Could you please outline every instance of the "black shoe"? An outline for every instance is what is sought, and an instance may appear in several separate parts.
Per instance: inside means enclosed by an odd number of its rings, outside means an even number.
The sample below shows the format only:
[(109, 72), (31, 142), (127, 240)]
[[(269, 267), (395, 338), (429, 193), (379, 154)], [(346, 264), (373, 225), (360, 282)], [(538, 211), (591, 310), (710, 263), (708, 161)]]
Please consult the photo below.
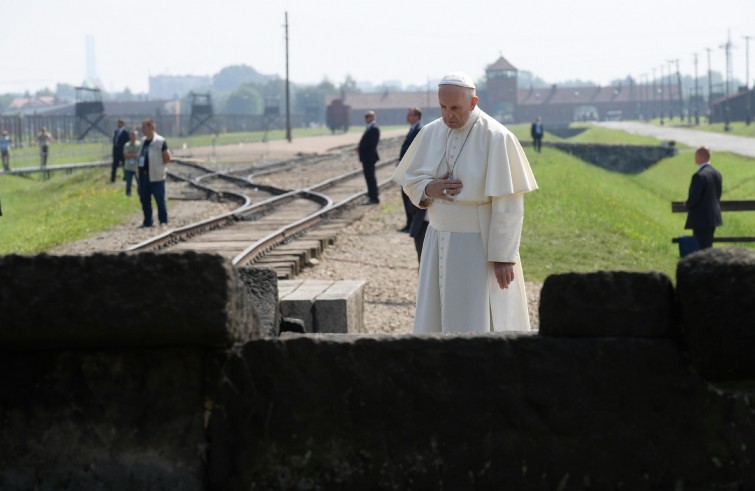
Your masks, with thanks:
[(410, 227), (411, 226), (407, 225), (401, 229), (397, 230), (400, 232), (405, 233), (409, 233), (410, 231)]
[(369, 199), (361, 203), (363, 205), (375, 205), (379, 204), (379, 200)]
[(138, 227), (139, 229), (144, 228), (150, 228), (154, 226), (152, 225), (147, 225), (143, 224)]

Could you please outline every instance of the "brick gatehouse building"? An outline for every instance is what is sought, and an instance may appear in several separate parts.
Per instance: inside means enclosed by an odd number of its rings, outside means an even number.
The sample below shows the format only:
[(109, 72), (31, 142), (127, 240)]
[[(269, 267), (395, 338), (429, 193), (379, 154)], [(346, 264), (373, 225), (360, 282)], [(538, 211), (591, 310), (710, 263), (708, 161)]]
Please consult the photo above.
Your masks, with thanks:
[[(520, 87), (518, 83), (518, 69), (502, 56), (485, 69), (485, 85), (478, 90), (481, 108), (501, 121), (517, 123), (533, 121), (539, 115), (548, 124), (566, 124), (577, 121), (635, 119), (658, 117), (679, 117), (682, 104), (678, 84), (638, 84), (634, 81), (608, 86), (561, 86), (555, 85), (545, 88)], [(380, 124), (404, 124), (407, 107), (417, 106), (423, 109), (425, 122), (440, 117), (434, 87), (433, 90), (410, 92), (406, 91), (344, 94), (337, 92), (327, 94), (325, 100), (326, 107), (337, 101), (349, 107), (351, 125), (362, 125), (364, 113), (369, 110), (376, 111)]]

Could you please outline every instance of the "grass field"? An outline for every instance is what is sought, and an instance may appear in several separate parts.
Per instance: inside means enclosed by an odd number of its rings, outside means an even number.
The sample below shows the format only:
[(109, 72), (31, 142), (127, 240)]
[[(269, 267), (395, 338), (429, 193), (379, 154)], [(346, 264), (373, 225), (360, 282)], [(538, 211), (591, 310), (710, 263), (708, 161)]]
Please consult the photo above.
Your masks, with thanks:
[[(665, 272), (673, 278), (678, 257), (678, 246), (671, 243), (671, 237), (692, 234), (683, 230), (686, 214), (671, 214), (670, 201), (684, 201), (694, 167), (688, 152), (663, 161), (638, 175), (626, 175), (603, 170), (556, 150), (544, 148), (542, 154), (530, 156), (540, 189), (525, 198), (525, 221), (521, 250), (523, 265), (529, 279), (541, 281), (551, 273), (570, 271), (589, 271), (601, 269), (638, 270), (657, 270)], [(755, 173), (752, 169), (754, 160), (720, 153), (716, 163), (724, 177), (724, 199), (755, 199)], [(752, 235), (755, 230), (755, 213), (724, 213), (724, 226), (718, 229), (717, 235)]]
[[(547, 131), (547, 126), (545, 135), (543, 139), (544, 142), (560, 142), (589, 143), (614, 144), (637, 145), (658, 145), (659, 141), (657, 138), (646, 136), (631, 134), (621, 131), (597, 126), (587, 123), (578, 123), (570, 125), (573, 127), (582, 127), (587, 129), (578, 135), (568, 139), (564, 139)], [(531, 142), (530, 128), (530, 124), (516, 124), (507, 126), (517, 137), (521, 142)]]
[[(705, 131), (733, 135), (740, 136), (755, 137), (755, 122), (753, 122), (749, 125), (747, 125), (743, 122), (730, 122), (730, 131), (725, 131), (725, 123), (718, 123), (694, 125), (688, 125), (686, 120), (682, 121), (675, 119), (671, 121), (665, 120), (665, 126), (685, 128), (700, 131)], [(651, 124), (660, 125), (660, 120), (656, 118), (647, 122)]]
[[(626, 175), (603, 170), (552, 148), (545, 147), (540, 155), (526, 148), (541, 190), (526, 195), (526, 210), (521, 252), (527, 280), (543, 281), (549, 274), (570, 271), (589, 271), (601, 269), (640, 270), (661, 270), (673, 278), (679, 249), (671, 241), (671, 237), (690, 234), (683, 230), (685, 214), (671, 214), (670, 201), (684, 201), (691, 176), (695, 169), (690, 153), (684, 149), (678, 156), (662, 161), (639, 175)], [(138, 201), (124, 199), (121, 181), (113, 185), (108, 182), (109, 173), (99, 169), (66, 175), (56, 174), (49, 181), (0, 175), (0, 197), (5, 215), (0, 218), (0, 254), (42, 252), (62, 243), (78, 240), (121, 222), (139, 209)], [(755, 160), (723, 153), (717, 154), (715, 164), (724, 176), (724, 199), (755, 199)], [(591, 127), (572, 141), (603, 143), (651, 143), (645, 138), (602, 128)], [(752, 235), (755, 231), (755, 212), (724, 213), (724, 226), (718, 229), (717, 235)], [(513, 126), (517, 133), (529, 132), (529, 125)]]
[[(235, 145), (241, 143), (251, 143), (264, 141), (282, 140), (286, 138), (285, 130), (275, 130), (266, 133), (262, 131), (252, 132), (229, 133), (217, 135), (200, 135), (185, 137), (168, 137), (168, 144), (173, 149), (178, 149), (217, 145)], [(112, 146), (110, 142), (93, 142), (75, 143), (53, 142), (50, 148), (50, 154), (48, 160), (48, 166), (74, 163), (85, 163), (111, 159)], [(11, 169), (15, 169), (31, 167), (39, 167), (40, 163), (39, 149), (35, 146), (11, 149)], [(330, 130), (326, 128), (294, 128), (292, 132), (292, 138), (300, 138), (331, 134)], [(353, 126), (349, 128), (350, 133), (361, 132), (365, 129), (361, 126)], [(398, 126), (381, 127), (386, 130), (402, 127)]]
[(124, 183), (117, 180), (115, 184), (109, 184), (109, 171), (100, 170), (81, 171), (65, 175), (56, 173), (53, 178), (43, 181), (34, 178), (11, 176), (0, 176), (0, 200), (2, 204), (3, 215), (0, 219), (0, 254), (18, 253), (23, 254), (42, 252), (60, 244), (78, 240), (122, 222), (130, 215), (140, 210), (137, 197), (126, 199), (124, 195)]

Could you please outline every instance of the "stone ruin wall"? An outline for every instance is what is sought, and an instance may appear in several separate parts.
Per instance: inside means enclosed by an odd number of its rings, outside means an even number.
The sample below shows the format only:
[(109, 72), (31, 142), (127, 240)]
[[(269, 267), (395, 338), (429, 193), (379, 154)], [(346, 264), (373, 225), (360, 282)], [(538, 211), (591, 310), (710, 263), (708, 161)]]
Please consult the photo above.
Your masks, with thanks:
[(743, 249), (713, 249), (690, 255), (679, 262), (675, 287), (663, 274), (618, 272), (555, 275), (546, 279), (541, 296), (541, 331), (538, 335), (416, 336), (276, 335), (275, 278), (268, 271), (236, 271), (217, 256), (194, 254), (97, 255), (89, 257), (0, 257), (0, 489), (153, 489), (187, 490), (310, 489), (685, 489), (754, 489), (755, 481), (755, 252)]

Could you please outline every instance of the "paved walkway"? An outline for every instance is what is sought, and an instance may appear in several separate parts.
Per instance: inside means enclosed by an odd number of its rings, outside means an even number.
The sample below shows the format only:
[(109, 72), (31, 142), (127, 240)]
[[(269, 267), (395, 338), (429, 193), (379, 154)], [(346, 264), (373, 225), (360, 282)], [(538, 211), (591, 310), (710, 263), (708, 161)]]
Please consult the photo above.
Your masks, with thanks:
[(666, 127), (634, 122), (599, 122), (599, 126), (625, 131), (630, 133), (655, 137), (662, 140), (673, 140), (692, 147), (707, 146), (714, 152), (725, 151), (755, 158), (755, 138), (744, 137), (724, 134), (682, 128)]

